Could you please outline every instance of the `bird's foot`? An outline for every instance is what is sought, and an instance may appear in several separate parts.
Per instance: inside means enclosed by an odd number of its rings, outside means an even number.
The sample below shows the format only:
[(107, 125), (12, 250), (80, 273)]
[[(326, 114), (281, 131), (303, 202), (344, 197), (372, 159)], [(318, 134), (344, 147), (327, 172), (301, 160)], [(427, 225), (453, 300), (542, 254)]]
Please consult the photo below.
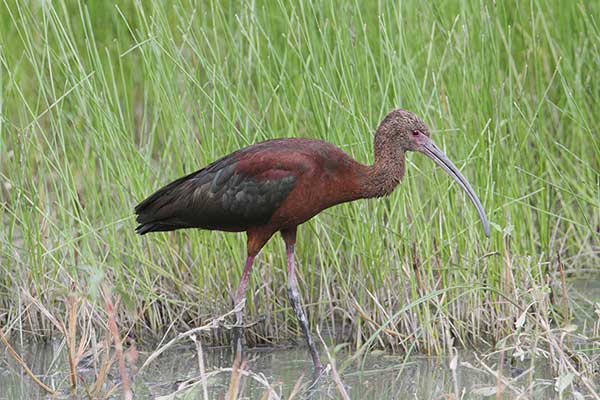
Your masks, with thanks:
[(326, 376), (330, 369), (329, 365), (325, 367), (323, 365), (319, 364), (320, 365), (315, 365), (310, 383), (307, 389), (307, 393), (314, 392), (319, 386), (322, 381), (322, 378)]
[(232, 351), (234, 358), (239, 356), (241, 360), (243, 349), (243, 338), (244, 326), (232, 326)]
[(313, 373), (314, 376), (319, 378), (325, 375), (329, 372), (331, 368), (330, 365), (324, 366), (322, 364), (318, 364), (320, 365), (315, 366)]

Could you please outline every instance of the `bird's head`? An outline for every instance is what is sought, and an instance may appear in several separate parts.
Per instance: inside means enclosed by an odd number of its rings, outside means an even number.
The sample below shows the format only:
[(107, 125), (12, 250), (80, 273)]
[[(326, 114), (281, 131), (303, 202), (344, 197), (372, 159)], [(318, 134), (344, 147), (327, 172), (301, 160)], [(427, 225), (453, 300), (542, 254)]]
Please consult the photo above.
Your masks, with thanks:
[(380, 124), (375, 139), (377, 147), (379, 141), (385, 147), (384, 151), (420, 151), (424, 143), (429, 140), (430, 134), (427, 125), (417, 116), (412, 112), (401, 109), (396, 109), (387, 115)]
[(481, 203), (468, 182), (458, 169), (434, 143), (431, 139), (429, 129), (421, 119), (413, 113), (402, 109), (396, 109), (388, 114), (380, 124), (375, 137), (375, 148), (376, 158), (401, 157), (407, 151), (416, 151), (424, 154), (430, 158), (450, 175), (466, 193), (476, 208), (483, 224), (485, 233), (489, 238), (489, 225)]

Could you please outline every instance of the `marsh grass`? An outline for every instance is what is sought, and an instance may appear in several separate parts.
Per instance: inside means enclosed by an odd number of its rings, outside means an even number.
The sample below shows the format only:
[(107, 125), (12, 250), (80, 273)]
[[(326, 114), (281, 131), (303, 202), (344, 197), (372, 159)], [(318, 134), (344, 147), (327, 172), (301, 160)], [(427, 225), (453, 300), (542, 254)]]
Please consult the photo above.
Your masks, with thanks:
[[(599, 4), (537, 0), (522, 2), (436, 2), (432, 4), (340, 2), (171, 2), (162, 4), (94, 2), (6, 2), (0, 5), (0, 316), (6, 334), (50, 338), (57, 328), (31, 299), (55, 315), (67, 315), (70, 295), (101, 303), (100, 287), (111, 287), (122, 300), (119, 320), (143, 339), (198, 326), (230, 310), (246, 247), (243, 236), (198, 230), (136, 237), (132, 207), (156, 188), (235, 149), (267, 138), (301, 136), (330, 140), (362, 162), (372, 162), (372, 137), (378, 121), (395, 106), (413, 110), (429, 123), (436, 139), (472, 183), (494, 225), (491, 239), (484, 239), (476, 214), (455, 185), (427, 159), (411, 153), (405, 182), (387, 199), (355, 202), (329, 209), (301, 228), (297, 251), (300, 284), (310, 323), (362, 355), (373, 346), (446, 355), (456, 346), (490, 347), (509, 336), (525, 310), (549, 319), (552, 329), (568, 326), (574, 316), (562, 292), (572, 275), (598, 273), (600, 150), (598, 109), (600, 56)], [(245, 336), (249, 344), (281, 342), (300, 333), (285, 295), (285, 252), (278, 238), (264, 248), (252, 274), (245, 314), (252, 325)], [(228, 330), (211, 330), (205, 343), (228, 344)], [(597, 343), (587, 347), (588, 354), (598, 349)]]

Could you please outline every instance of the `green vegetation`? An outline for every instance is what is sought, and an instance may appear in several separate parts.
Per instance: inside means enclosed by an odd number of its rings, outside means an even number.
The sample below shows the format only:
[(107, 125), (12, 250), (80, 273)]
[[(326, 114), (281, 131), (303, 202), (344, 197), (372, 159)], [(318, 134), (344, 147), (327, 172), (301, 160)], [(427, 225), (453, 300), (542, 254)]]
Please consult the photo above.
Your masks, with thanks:
[[(457, 186), (426, 157), (411, 153), (405, 182), (387, 199), (357, 202), (332, 208), (300, 228), (298, 251), (300, 286), (311, 324), (358, 349), (371, 345), (444, 354), (452, 345), (491, 345), (517, 329), (532, 335), (542, 329), (535, 314), (525, 320), (525, 310), (562, 324), (571, 322), (561, 276), (600, 270), (598, 251), (600, 159), (600, 64), (600, 3), (584, 1), (388, 2), (187, 2), (86, 2), (6, 2), (0, 5), (0, 324), (9, 332), (49, 336), (56, 327), (38, 305), (64, 318), (70, 296), (99, 306), (87, 309), (99, 324), (106, 318), (99, 290), (105, 287), (121, 298), (118, 323), (123, 331), (132, 327), (142, 338), (197, 326), (230, 310), (245, 254), (245, 236), (192, 230), (136, 237), (132, 206), (162, 185), (240, 147), (273, 137), (302, 136), (330, 140), (362, 162), (372, 162), (372, 137), (379, 120), (395, 106), (414, 111), (430, 124), (435, 139), (473, 184), (493, 222), (492, 237), (486, 240), (476, 213)], [(246, 333), (249, 343), (285, 341), (299, 332), (285, 294), (285, 251), (279, 237), (263, 250), (252, 274), (246, 312), (249, 321), (259, 321)], [(208, 342), (228, 344), (227, 330), (212, 330)]]

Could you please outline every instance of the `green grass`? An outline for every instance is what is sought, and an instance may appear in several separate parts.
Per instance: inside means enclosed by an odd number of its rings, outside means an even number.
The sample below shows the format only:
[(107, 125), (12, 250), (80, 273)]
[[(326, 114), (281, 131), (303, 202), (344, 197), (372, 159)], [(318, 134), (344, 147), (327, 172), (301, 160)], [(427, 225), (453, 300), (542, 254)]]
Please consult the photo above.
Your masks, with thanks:
[[(126, 2), (3, 2), (0, 10), (0, 322), (28, 333), (50, 336), (53, 326), (25, 294), (31, 294), (53, 313), (64, 314), (66, 297), (74, 292), (96, 302), (99, 287), (109, 287), (122, 298), (121, 327), (133, 327), (143, 336), (196, 325), (230, 309), (245, 254), (245, 236), (193, 230), (136, 237), (133, 206), (160, 186), (242, 146), (270, 138), (300, 136), (331, 140), (361, 162), (372, 163), (372, 138), (378, 122), (395, 106), (413, 110), (431, 126), (434, 138), (474, 185), (493, 224), (491, 240), (485, 239), (477, 215), (459, 188), (431, 160), (410, 153), (406, 179), (390, 198), (356, 202), (329, 209), (300, 228), (298, 251), (300, 285), (312, 328), (319, 324), (323, 332), (344, 330), (351, 335), (337, 337), (357, 349), (366, 344), (439, 353), (453, 344), (492, 343), (512, 331), (520, 311), (509, 302), (527, 306), (559, 281), (557, 258), (559, 254), (568, 273), (599, 270), (600, 182), (600, 82), (600, 4), (586, 1), (504, 1), (381, 2), (191, 2), (180, 0), (158, 4)], [(285, 296), (285, 251), (278, 237), (263, 250), (252, 274), (246, 312), (249, 321), (267, 315), (247, 333), (249, 342), (279, 342), (299, 332)], [(229, 343), (226, 332), (214, 331), (213, 343)]]

